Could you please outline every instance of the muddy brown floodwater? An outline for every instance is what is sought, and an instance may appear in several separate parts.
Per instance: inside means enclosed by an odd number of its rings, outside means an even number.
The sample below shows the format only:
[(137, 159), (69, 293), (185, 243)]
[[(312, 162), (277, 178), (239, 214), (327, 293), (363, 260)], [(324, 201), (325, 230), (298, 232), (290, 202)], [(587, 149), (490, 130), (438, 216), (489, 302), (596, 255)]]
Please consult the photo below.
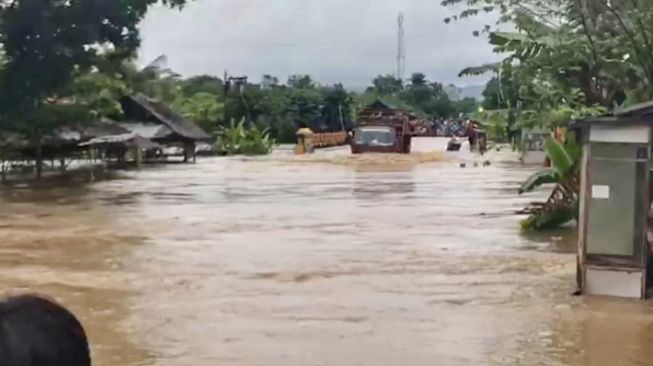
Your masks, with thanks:
[(474, 159), (469, 153), (442, 154), (430, 152), (443, 149), (446, 140), (428, 139), (416, 141), (418, 153), (409, 157), (383, 156), (349, 157), (347, 149), (321, 151), (313, 157), (294, 158), (286, 148), (268, 157), (253, 159), (228, 158), (202, 159), (195, 165), (166, 166), (126, 173), (117, 179), (81, 186), (0, 190), (0, 286), (7, 291), (36, 291), (56, 297), (80, 316), (89, 331), (96, 366), (161, 365), (179, 366), (446, 365), (653, 365), (653, 308), (649, 302), (571, 298), (574, 279), (574, 233), (570, 230), (533, 237), (520, 237), (515, 210), (545, 193), (517, 197), (516, 186), (536, 168), (509, 163), (510, 152), (491, 153), (492, 166), (459, 168), (459, 161)]

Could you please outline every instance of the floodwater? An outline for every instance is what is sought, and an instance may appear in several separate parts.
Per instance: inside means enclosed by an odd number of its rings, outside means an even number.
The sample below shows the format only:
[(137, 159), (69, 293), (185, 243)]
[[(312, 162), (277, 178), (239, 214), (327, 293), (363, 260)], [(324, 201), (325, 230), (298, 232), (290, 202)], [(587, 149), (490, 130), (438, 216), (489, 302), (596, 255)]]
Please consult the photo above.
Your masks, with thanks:
[(519, 183), (535, 169), (510, 162), (514, 157), (507, 151), (490, 153), (491, 167), (474, 166), (469, 152), (445, 154), (443, 139), (416, 140), (417, 154), (406, 157), (378, 155), (349, 158), (347, 149), (320, 150), (315, 156), (295, 158), (287, 148), (265, 158), (207, 158), (195, 164), (154, 167), (95, 184), (44, 188), (17, 188), (0, 192), (0, 286), (7, 292), (39, 291), (63, 302), (82, 318), (91, 339), (95, 366), (169, 365), (173, 366), (464, 365), (653, 365), (653, 306), (648, 302), (572, 297), (575, 276), (574, 235), (571, 229), (527, 238), (519, 234), (517, 210), (530, 201), (545, 198), (545, 191), (521, 198), (515, 194)]

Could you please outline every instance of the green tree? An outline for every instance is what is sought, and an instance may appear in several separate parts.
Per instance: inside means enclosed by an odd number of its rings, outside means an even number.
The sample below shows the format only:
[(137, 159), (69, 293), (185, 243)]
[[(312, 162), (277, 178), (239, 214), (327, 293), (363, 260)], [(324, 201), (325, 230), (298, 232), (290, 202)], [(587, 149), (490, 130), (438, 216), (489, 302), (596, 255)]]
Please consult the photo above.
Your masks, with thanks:
[(279, 86), (279, 80), (277, 77), (268, 74), (264, 75), (263, 74), (261, 85), (266, 88)]
[(455, 111), (454, 110), (453, 105), (445, 89), (443, 83), (435, 82), (430, 85), (432, 95), (431, 99), (432, 99), (427, 110), (427, 112), (433, 116), (443, 118), (452, 117)]
[[(4, 122), (2, 127), (17, 131), (28, 137), (37, 148), (36, 173), (40, 178), (42, 170), (42, 139), (59, 125), (66, 123), (53, 110), (64, 108), (60, 105), (55, 107), (49, 100), (55, 99), (73, 80), (75, 72), (89, 70), (98, 63), (100, 56), (108, 50), (114, 50), (114, 57), (125, 59), (132, 56), (139, 44), (138, 24), (145, 15), (149, 6), (157, 2), (156, 0), (95, 1), (90, 0), (60, 1), (15, 0), (0, 3), (0, 39), (6, 60), (0, 73), (0, 114)], [(167, 5), (182, 6), (185, 0), (164, 0)]]
[(291, 75), (288, 79), (287, 85), (292, 88), (299, 89), (310, 89), (315, 87), (316, 85), (312, 79), (310, 75)]
[(391, 75), (384, 75), (386, 76), (378, 75), (373, 81), (373, 87), (368, 88), (368, 92), (372, 93), (376, 93), (379, 95), (385, 96), (398, 95), (403, 89), (403, 81)]
[(498, 77), (494, 77), (488, 81), (482, 94), (483, 98), (482, 107), (486, 110), (492, 110), (501, 109), (505, 107), (505, 103), (504, 99), (502, 95), (502, 87), (501, 82)]
[(122, 80), (100, 72), (88, 72), (75, 78), (69, 88), (64, 89), (64, 94), (69, 96), (71, 102), (77, 105), (83, 106), (87, 111), (90, 117), (96, 119), (104, 117), (111, 117), (115, 118), (121, 116), (123, 112), (120, 102), (121, 97), (127, 94), (129, 89), (127, 84)]
[(305, 124), (310, 125), (321, 122), (323, 99), (321, 92), (315, 89), (294, 88), (290, 90), (289, 97), (289, 111), (291, 114), (294, 124), (297, 126)]
[(181, 113), (187, 118), (195, 122), (206, 131), (215, 131), (220, 127), (223, 117), (224, 104), (219, 102), (217, 96), (214, 94), (200, 91), (190, 96), (186, 96), (180, 99), (176, 105)]
[(224, 86), (223, 82), (220, 78), (208, 75), (200, 75), (198, 76), (194, 76), (184, 80), (181, 83), (181, 90), (184, 95), (194, 95), (198, 93), (203, 93), (215, 95), (222, 95)]
[(427, 112), (432, 112), (433, 106), (432, 104), (435, 96), (433, 87), (428, 81), (423, 73), (414, 73), (411, 77), (409, 84), (402, 94), (402, 99), (421, 111)]
[(414, 88), (422, 86), (426, 86), (428, 83), (427, 79), (425, 74), (418, 72), (419, 73), (414, 73), (411, 75), (410, 82), (410, 88)]
[[(259, 107), (262, 112), (256, 121), (259, 126), (269, 128), (271, 136), (275, 138), (282, 143), (292, 143), (295, 139), (295, 133), (297, 129), (295, 125), (295, 120), (291, 114), (290, 107), (291, 102), (288, 88), (284, 86), (271, 86), (265, 93), (262, 98), (258, 101)], [(275, 78), (271, 76), (271, 81)]]
[(478, 111), (479, 104), (475, 98), (467, 97), (461, 100), (453, 102), (452, 103), (453, 115), (462, 115), (469, 116)]
[[(442, 5), (455, 5), (464, 4), (468, 7), (452, 19), (468, 17), (484, 12), (497, 12), (501, 23), (510, 22), (516, 26), (517, 33), (490, 32), (491, 43), (497, 46), (497, 51), (510, 54), (509, 59), (518, 62), (520, 72), (528, 70), (532, 80), (554, 83), (558, 88), (575, 88), (581, 90), (587, 105), (597, 104), (610, 108), (623, 103), (628, 98), (629, 103), (653, 99), (653, 28), (648, 26), (653, 18), (653, 3), (646, 0), (557, 0), (548, 2), (535, 0), (514, 1), (510, 0), (444, 0)], [(493, 25), (486, 25), (482, 31), (492, 31)]]
[(351, 117), (353, 113), (353, 100), (351, 95), (344, 88), (343, 84), (337, 84), (332, 87), (327, 87), (322, 90), (324, 100), (322, 110), (322, 117), (329, 130), (337, 131), (351, 128), (353, 124), (351, 120)]

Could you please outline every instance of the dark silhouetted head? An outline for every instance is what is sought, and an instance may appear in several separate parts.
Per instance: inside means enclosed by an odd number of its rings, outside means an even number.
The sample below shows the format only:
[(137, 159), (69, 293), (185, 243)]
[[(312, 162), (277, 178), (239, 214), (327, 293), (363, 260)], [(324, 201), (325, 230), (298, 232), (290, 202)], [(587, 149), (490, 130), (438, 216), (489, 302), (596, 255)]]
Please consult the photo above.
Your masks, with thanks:
[(33, 295), (22, 295), (0, 300), (0, 364), (8, 366), (91, 366), (90, 353), (86, 334), (81, 324), (71, 312), (51, 300)]

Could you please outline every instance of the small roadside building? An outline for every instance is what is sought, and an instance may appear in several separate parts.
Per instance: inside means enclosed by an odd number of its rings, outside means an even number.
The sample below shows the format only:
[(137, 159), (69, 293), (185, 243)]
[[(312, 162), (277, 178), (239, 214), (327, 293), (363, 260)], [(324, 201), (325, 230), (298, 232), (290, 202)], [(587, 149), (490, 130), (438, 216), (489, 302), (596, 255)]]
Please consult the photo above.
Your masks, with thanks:
[(164, 104), (142, 94), (124, 97), (121, 102), (125, 118), (120, 125), (131, 132), (141, 137), (152, 141), (160, 145), (169, 147), (174, 146), (182, 148), (185, 162), (195, 158), (198, 143), (207, 142), (211, 139), (210, 135), (194, 123)]
[(648, 298), (653, 292), (653, 211), (651, 207), (653, 193), (651, 176), (653, 136), (653, 101), (602, 116), (575, 121), (572, 126), (583, 145), (583, 156), (581, 164), (578, 257), (578, 284), (582, 293), (588, 295), (602, 295), (632, 298)]

